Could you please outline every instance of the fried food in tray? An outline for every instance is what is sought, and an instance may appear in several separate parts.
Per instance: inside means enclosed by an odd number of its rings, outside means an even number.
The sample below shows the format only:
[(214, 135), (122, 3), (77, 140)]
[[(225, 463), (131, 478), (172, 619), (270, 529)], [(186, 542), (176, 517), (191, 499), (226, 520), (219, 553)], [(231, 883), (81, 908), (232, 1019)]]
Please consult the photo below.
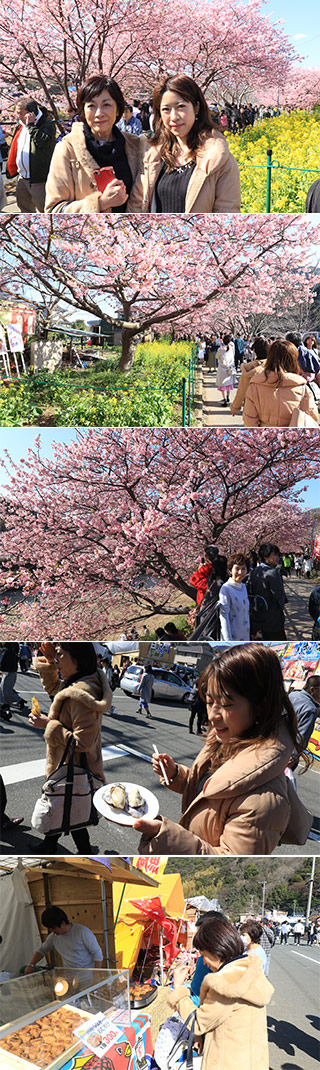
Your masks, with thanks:
[(44, 1070), (52, 1062), (74, 1043), (75, 1039), (73, 1032), (79, 1024), (79, 1014), (66, 1008), (61, 1008), (14, 1033), (0, 1041), (0, 1046), (9, 1052), (27, 1061), (33, 1062)]

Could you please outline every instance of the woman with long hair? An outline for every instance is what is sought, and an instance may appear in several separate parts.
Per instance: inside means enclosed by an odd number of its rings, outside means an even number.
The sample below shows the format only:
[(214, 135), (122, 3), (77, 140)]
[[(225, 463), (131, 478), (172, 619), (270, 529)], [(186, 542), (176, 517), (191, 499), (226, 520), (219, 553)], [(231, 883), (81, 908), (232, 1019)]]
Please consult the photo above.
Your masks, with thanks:
[(243, 415), (244, 426), (280, 427), (297, 426), (305, 422), (309, 426), (318, 426), (318, 410), (312, 393), (300, 371), (298, 361), (298, 351), (293, 343), (285, 339), (278, 338), (272, 342), (267, 351), (267, 358), (263, 369), (258, 369), (252, 377), (246, 393)]
[[(104, 782), (101, 742), (101, 729), (102, 715), (110, 710), (112, 699), (112, 693), (106, 676), (97, 666), (97, 659), (95, 649), (92, 643), (60, 643), (42, 642), (41, 651), (34, 659), (33, 664), (53, 702), (48, 715), (41, 713), (37, 715), (31, 712), (29, 722), (33, 727), (43, 729), (47, 752), (46, 759), (46, 777), (50, 776), (58, 766), (63, 756), (67, 742), (73, 738), (76, 743), (74, 759), (75, 765), (81, 766), (83, 754), (86, 756), (90, 771)], [(84, 827), (71, 833), (80, 854), (91, 854), (88, 830)], [(60, 835), (51, 835), (47, 834), (42, 844), (42, 850), (50, 854), (56, 853)]]
[[(243, 953), (243, 942), (235, 927), (227, 918), (217, 918), (205, 920), (194, 937), (193, 946), (200, 951), (204, 963), (209, 969), (202, 982), (200, 993), (200, 1004), (195, 1013), (195, 1041), (203, 1045), (202, 1070), (234, 1070), (234, 1065), (239, 1070), (269, 1070), (266, 1005), (270, 1002), (274, 989), (263, 973), (261, 963), (257, 957)], [(178, 965), (174, 972), (172, 991), (168, 990), (168, 1001), (170, 1008), (176, 1010), (184, 1021), (196, 1008), (185, 983), (188, 975), (188, 967)]]
[(206, 741), (191, 769), (178, 763), (166, 753), (153, 757), (153, 766), (164, 785), (160, 762), (164, 768), (169, 784), (169, 789), (182, 794), (182, 816), (179, 825), (164, 817), (151, 821), (140, 819), (133, 826), (144, 834), (139, 848), (140, 853), (237, 855), (254, 854), (270, 854), (280, 842), (304, 843), (311, 827), (311, 817), (300, 802), (284, 772), (294, 749), (301, 755), (305, 747), (297, 729), (296, 714), (284, 687), (280, 662), (276, 653), (270, 647), (257, 643), (250, 643), (228, 648), (214, 660), (200, 677), (199, 692), (206, 699), (209, 730)]
[(131, 192), (141, 171), (146, 137), (120, 131), (117, 125), (124, 112), (125, 100), (121, 89), (115, 79), (100, 74), (91, 76), (79, 89), (77, 95), (77, 107), (78, 121), (73, 122), (71, 130), (56, 146), (52, 158), (46, 186), (45, 212), (82, 213), (88, 214), (132, 211), (130, 198)]
[(141, 177), (141, 192), (137, 184), (132, 197), (132, 211), (172, 214), (181, 213), (223, 213), (240, 211), (240, 183), (238, 166), (230, 151), (224, 135), (217, 130), (211, 118), (209, 108), (202, 91), (193, 79), (185, 75), (164, 76), (155, 88), (153, 95), (153, 117), (154, 133), (145, 152), (143, 170)]

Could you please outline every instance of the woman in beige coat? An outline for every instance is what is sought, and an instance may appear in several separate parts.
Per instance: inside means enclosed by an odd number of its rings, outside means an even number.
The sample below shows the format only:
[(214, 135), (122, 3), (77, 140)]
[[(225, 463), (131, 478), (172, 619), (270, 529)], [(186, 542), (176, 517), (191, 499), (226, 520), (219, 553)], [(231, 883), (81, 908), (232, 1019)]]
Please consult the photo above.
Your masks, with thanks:
[[(203, 1043), (202, 1070), (234, 1070), (235, 1065), (238, 1070), (269, 1070), (266, 1006), (271, 999), (274, 989), (263, 973), (261, 962), (256, 956), (243, 955), (243, 943), (236, 929), (228, 919), (213, 918), (203, 922), (193, 940), (193, 946), (200, 951), (205, 964), (211, 970), (205, 976), (200, 989), (200, 1005), (196, 1011), (195, 1024), (195, 1042)], [(179, 966), (175, 969), (173, 990), (168, 992), (169, 1007), (179, 1012), (184, 1021), (196, 1008), (184, 983), (188, 974), (187, 967)]]
[[(57, 143), (52, 158), (46, 186), (45, 213), (84, 213), (88, 214), (131, 211), (131, 192), (142, 169), (145, 146), (145, 137), (121, 132), (116, 126), (123, 113), (125, 102), (121, 89), (114, 80), (103, 75), (91, 77), (79, 90), (77, 96), (78, 121), (73, 123), (70, 133)], [(113, 169), (114, 176), (100, 193), (101, 180), (106, 174), (104, 168)], [(140, 196), (135, 193), (135, 204)]]
[(182, 213), (227, 213), (240, 211), (240, 184), (238, 164), (230, 152), (225, 136), (214, 127), (204, 95), (194, 80), (184, 75), (173, 77), (166, 77), (156, 87), (153, 95), (154, 135), (145, 151), (143, 172), (132, 193), (129, 210), (136, 212), (173, 214)]
[(166, 753), (153, 758), (153, 766), (164, 785), (160, 763), (164, 766), (170, 789), (182, 794), (182, 816), (179, 825), (163, 816), (153, 822), (143, 818), (133, 824), (143, 835), (139, 848), (140, 853), (225, 855), (270, 854), (280, 842), (304, 843), (311, 827), (311, 817), (300, 802), (285, 774), (285, 770), (295, 746), (299, 754), (303, 752), (303, 742), (297, 730), (296, 715), (284, 687), (279, 659), (272, 649), (264, 645), (248, 643), (226, 650), (210, 664), (200, 680), (199, 692), (206, 699), (208, 720), (211, 727), (205, 744), (191, 769), (179, 764)]
[(318, 410), (312, 393), (305, 380), (299, 372), (298, 359), (298, 352), (293, 343), (285, 339), (277, 339), (270, 345), (264, 369), (258, 369), (252, 377), (246, 392), (243, 416), (243, 422), (246, 427), (286, 427), (298, 425), (298, 413), (305, 414), (308, 425), (318, 426)]
[(242, 362), (240, 379), (234, 400), (230, 404), (231, 412), (233, 416), (238, 415), (241, 411), (241, 409), (244, 404), (248, 388), (252, 379), (258, 370), (264, 368), (267, 355), (268, 345), (268, 340), (261, 336), (255, 339), (251, 349), (255, 354), (255, 359)]
[[(29, 715), (29, 721), (34, 727), (43, 729), (47, 748), (46, 777), (50, 776), (60, 763), (67, 743), (73, 738), (76, 742), (74, 762), (77, 766), (81, 765), (82, 754), (86, 755), (89, 767), (92, 773), (104, 780), (101, 744), (101, 729), (102, 715), (110, 709), (112, 701), (112, 693), (105, 674), (98, 668), (95, 650), (91, 643), (42, 643), (42, 654), (34, 659), (34, 667), (39, 674), (46, 690), (53, 700), (48, 716), (42, 713)], [(72, 832), (73, 838), (80, 853), (90, 853), (90, 843), (87, 828)], [(42, 846), (49, 854), (56, 853), (59, 837), (47, 835)]]

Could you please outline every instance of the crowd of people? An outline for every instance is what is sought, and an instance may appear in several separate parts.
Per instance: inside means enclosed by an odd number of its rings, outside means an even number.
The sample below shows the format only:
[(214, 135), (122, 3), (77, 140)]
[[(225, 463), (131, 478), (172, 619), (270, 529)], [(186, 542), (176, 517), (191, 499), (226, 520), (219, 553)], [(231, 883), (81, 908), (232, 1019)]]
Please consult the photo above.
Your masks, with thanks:
[[(279, 115), (281, 109), (258, 107), (250, 103), (209, 103), (198, 84), (185, 74), (163, 77), (154, 88), (152, 101), (126, 100), (119, 84), (107, 75), (93, 75), (78, 89), (75, 106), (70, 103), (67, 115), (56, 123), (44, 103), (33, 97), (20, 99), (16, 108), (16, 126), (9, 146), (4, 128), (0, 126), (0, 162), (5, 161), (7, 178), (16, 178), (16, 198), (19, 211), (30, 213), (41, 212), (95, 213), (100, 212), (187, 213), (240, 212), (241, 202), (239, 168), (224, 136), (227, 130), (240, 133), (259, 119)], [(0, 171), (0, 211), (5, 207), (6, 200), (3, 177)]]
[[(310, 330), (302, 336), (295, 332), (288, 332), (285, 337), (266, 338), (261, 335), (253, 339), (246, 339), (239, 334), (233, 335), (229, 332), (205, 338), (197, 342), (197, 358), (208, 372), (216, 375), (216, 386), (222, 398), (222, 404), (226, 409), (229, 403), (233, 417), (243, 412), (243, 422), (246, 427), (314, 427), (319, 425), (320, 369), (319, 336)], [(236, 393), (230, 403), (230, 395), (237, 385)]]
[[(267, 542), (261, 544), (258, 551), (238, 552), (227, 556), (220, 553), (217, 546), (208, 543), (198, 568), (189, 577), (189, 582), (196, 590), (196, 610), (191, 610), (188, 620), (194, 629), (194, 637), (198, 639), (197, 630), (201, 628), (201, 637), (207, 636), (225, 641), (245, 641), (249, 639), (286, 640), (285, 621), (285, 608), (287, 601), (283, 577), (290, 577), (293, 571), (296, 578), (310, 578), (314, 565), (318, 566), (318, 560), (314, 562), (308, 548), (304, 551), (282, 553), (275, 543)], [(320, 585), (316, 583), (309, 597), (309, 612), (313, 622), (312, 639), (320, 638)]]

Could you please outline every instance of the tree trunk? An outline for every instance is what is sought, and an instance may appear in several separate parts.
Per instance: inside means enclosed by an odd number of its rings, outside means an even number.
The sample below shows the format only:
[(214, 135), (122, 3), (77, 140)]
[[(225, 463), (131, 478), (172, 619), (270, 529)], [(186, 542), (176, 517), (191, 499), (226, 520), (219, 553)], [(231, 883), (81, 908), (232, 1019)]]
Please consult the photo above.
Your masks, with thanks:
[(136, 332), (129, 328), (123, 328), (122, 339), (122, 348), (120, 361), (118, 365), (118, 370), (122, 372), (129, 372), (133, 366), (135, 349), (134, 338)]

